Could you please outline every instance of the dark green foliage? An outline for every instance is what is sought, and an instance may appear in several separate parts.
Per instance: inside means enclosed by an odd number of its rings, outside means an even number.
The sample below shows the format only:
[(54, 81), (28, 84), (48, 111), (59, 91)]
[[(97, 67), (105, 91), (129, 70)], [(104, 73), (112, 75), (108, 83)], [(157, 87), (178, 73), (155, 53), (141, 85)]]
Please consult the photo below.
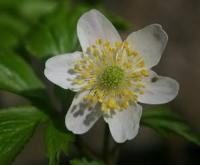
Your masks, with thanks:
[(41, 122), (46, 120), (47, 118), (45, 114), (37, 108), (30, 106), (25, 106), (23, 107), (16, 107), (5, 109), (1, 109), (0, 112), (0, 160), (0, 164), (3, 165), (11, 164), (12, 161), (16, 156), (23, 148), (34, 132), (35, 129), (37, 125)]
[(179, 135), (183, 137), (189, 141), (194, 143), (198, 145), (200, 145), (200, 141), (199, 137), (192, 132), (190, 128), (186, 123), (186, 122), (181, 119), (178, 115), (172, 112), (169, 108), (163, 107), (156, 107), (158, 108), (154, 108), (147, 110), (145, 110), (142, 117), (142, 124), (145, 126), (152, 128), (160, 134), (166, 137), (172, 133)]
[(95, 161), (88, 161), (85, 159), (75, 159), (70, 161), (70, 165), (105, 165), (101, 162)]
[(68, 152), (71, 142), (72, 144), (74, 140), (74, 136), (70, 133), (65, 130), (66, 131), (61, 130), (61, 129), (56, 127), (55, 123), (50, 122), (46, 130), (45, 135), (45, 146), (47, 155), (49, 159), (49, 164), (52, 165), (57, 165), (59, 162), (59, 156), (62, 151), (66, 156), (68, 153)]
[(45, 86), (43, 84), (37, 77), (29, 64), (21, 57), (17, 54), (12, 52), (7, 51), (3, 51), (1, 52), (0, 53), (0, 89), (15, 93), (26, 97), (32, 99), (41, 99), (45, 100), (46, 98)]

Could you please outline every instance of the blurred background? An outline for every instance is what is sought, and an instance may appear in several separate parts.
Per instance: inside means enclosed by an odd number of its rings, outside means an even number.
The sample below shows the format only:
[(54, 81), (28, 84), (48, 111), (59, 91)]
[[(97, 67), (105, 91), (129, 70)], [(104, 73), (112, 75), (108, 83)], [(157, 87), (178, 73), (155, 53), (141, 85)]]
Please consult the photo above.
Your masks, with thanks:
[[(180, 91), (178, 97), (169, 104), (172, 110), (180, 114), (190, 125), (196, 133), (200, 136), (200, 60), (200, 0), (170, 0), (166, 1), (162, 0), (102, 0), (100, 2), (110, 13), (121, 16), (131, 23), (133, 25), (127, 32), (123, 32), (122, 35), (124, 38), (131, 32), (153, 23), (158, 23), (162, 25), (169, 37), (169, 41), (160, 63), (154, 69), (161, 75), (172, 77), (180, 82)], [(119, 158), (118, 165), (200, 165), (200, 148), (190, 143), (179, 137), (175, 136), (165, 139), (158, 136), (153, 130), (141, 127), (139, 135), (133, 140), (123, 145), (119, 154)], [(42, 133), (42, 125), (37, 131), (33, 138), (16, 159), (13, 164), (16, 165), (40, 165), (47, 164), (47, 159), (45, 158)], [(103, 129), (101, 120), (87, 134), (82, 137), (86, 140), (89, 139), (88, 144), (96, 150), (100, 150), (101, 146), (100, 143)], [(25, 99), (13, 94), (5, 92), (0, 92), (0, 108), (7, 107), (11, 105), (16, 105), (27, 102)], [(75, 4), (86, 2), (92, 5), (96, 3), (93, 1), (79, 1), (75, 0)], [(0, 10), (0, 18), (4, 16), (5, 10)], [(67, 164), (67, 163), (64, 157), (61, 164)], [(0, 5), (4, 4), (2, 0), (0, 1)], [(0, 40), (5, 39), (1, 35)]]

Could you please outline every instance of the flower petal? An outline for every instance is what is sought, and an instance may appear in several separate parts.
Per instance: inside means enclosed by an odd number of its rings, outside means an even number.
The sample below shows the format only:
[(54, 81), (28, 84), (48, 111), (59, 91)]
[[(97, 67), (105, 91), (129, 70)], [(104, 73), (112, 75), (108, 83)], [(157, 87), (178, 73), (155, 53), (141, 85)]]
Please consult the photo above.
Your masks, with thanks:
[(127, 40), (130, 44), (134, 50), (138, 51), (145, 61), (145, 67), (150, 68), (156, 65), (157, 65), (166, 46), (168, 39), (167, 33), (162, 29), (161, 25), (157, 24), (151, 24), (153, 25), (146, 26), (146, 27), (142, 29), (132, 33), (128, 36)]
[(83, 101), (83, 97), (89, 93), (89, 91), (85, 91), (80, 93), (75, 96), (73, 101), (69, 109), (65, 118), (65, 124), (68, 130), (72, 131), (75, 134), (82, 134), (88, 131), (101, 116), (102, 114), (99, 106), (97, 105), (96, 105), (91, 108), (88, 107), (88, 103)]
[(150, 76), (144, 80), (145, 89), (144, 94), (140, 95), (138, 99), (140, 103), (155, 104), (161, 104), (169, 102), (174, 99), (177, 95), (179, 90), (179, 83), (175, 80), (171, 78), (168, 77), (158, 76), (155, 72), (151, 71), (150, 72)]
[(121, 38), (119, 34), (115, 28), (109, 20), (97, 10), (93, 9), (94, 10), (91, 10), (82, 15), (78, 22), (77, 29), (77, 31), (81, 46), (84, 52), (86, 52), (87, 48), (93, 44), (94, 44), (97, 39), (102, 39), (108, 41), (109, 41), (112, 43), (117, 41), (121, 41)]
[(76, 62), (76, 61), (80, 59), (82, 54), (81, 52), (75, 52), (73, 53), (72, 53), (60, 55), (55, 56), (47, 60), (45, 67), (44, 73), (47, 79), (54, 83), (55, 84), (65, 89), (70, 89), (74, 91), (79, 91), (81, 87), (80, 85), (77, 85), (72, 82), (74, 78), (76, 78), (77, 75), (73, 72), (72, 68), (73, 69)]
[(134, 138), (138, 133), (139, 128), (139, 124), (142, 113), (142, 106), (138, 105), (139, 104), (136, 104), (129, 106), (129, 108), (122, 111), (117, 110), (113, 111), (116, 113), (111, 116), (108, 116), (104, 117), (104, 119), (109, 125), (110, 130), (112, 135), (114, 139), (117, 143), (122, 143), (126, 141), (126, 140), (130, 140)]

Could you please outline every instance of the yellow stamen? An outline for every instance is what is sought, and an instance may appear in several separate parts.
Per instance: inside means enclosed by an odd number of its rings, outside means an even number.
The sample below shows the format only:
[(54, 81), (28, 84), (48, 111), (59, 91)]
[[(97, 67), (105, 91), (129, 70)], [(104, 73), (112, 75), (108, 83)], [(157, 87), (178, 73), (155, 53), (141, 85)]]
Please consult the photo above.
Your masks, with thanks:
[(84, 54), (83, 58), (77, 62), (73, 70), (80, 76), (72, 82), (83, 86), (82, 90), (90, 90), (89, 94), (83, 98), (92, 105), (97, 103), (101, 104), (101, 110), (107, 114), (110, 110), (122, 110), (127, 108), (131, 102), (137, 102), (138, 95), (143, 94), (145, 86), (142, 82), (143, 79), (149, 76), (149, 73), (147, 69), (145, 69), (145, 63), (141, 55), (136, 51), (131, 49), (127, 41), (123, 42), (119, 42), (111, 43), (98, 38), (93, 46), (88, 47), (87, 52), (90, 55), (88, 56)]

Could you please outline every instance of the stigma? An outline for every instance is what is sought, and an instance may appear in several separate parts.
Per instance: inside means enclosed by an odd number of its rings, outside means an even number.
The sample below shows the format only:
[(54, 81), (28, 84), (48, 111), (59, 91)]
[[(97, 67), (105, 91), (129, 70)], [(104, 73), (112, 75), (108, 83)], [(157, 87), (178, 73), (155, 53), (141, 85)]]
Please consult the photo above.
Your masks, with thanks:
[(121, 67), (115, 66), (107, 66), (103, 72), (101, 76), (100, 74), (99, 82), (103, 89), (104, 88), (109, 90), (110, 89), (115, 89), (119, 87), (119, 86), (122, 82), (124, 78), (124, 73), (123, 69), (119, 68)]

